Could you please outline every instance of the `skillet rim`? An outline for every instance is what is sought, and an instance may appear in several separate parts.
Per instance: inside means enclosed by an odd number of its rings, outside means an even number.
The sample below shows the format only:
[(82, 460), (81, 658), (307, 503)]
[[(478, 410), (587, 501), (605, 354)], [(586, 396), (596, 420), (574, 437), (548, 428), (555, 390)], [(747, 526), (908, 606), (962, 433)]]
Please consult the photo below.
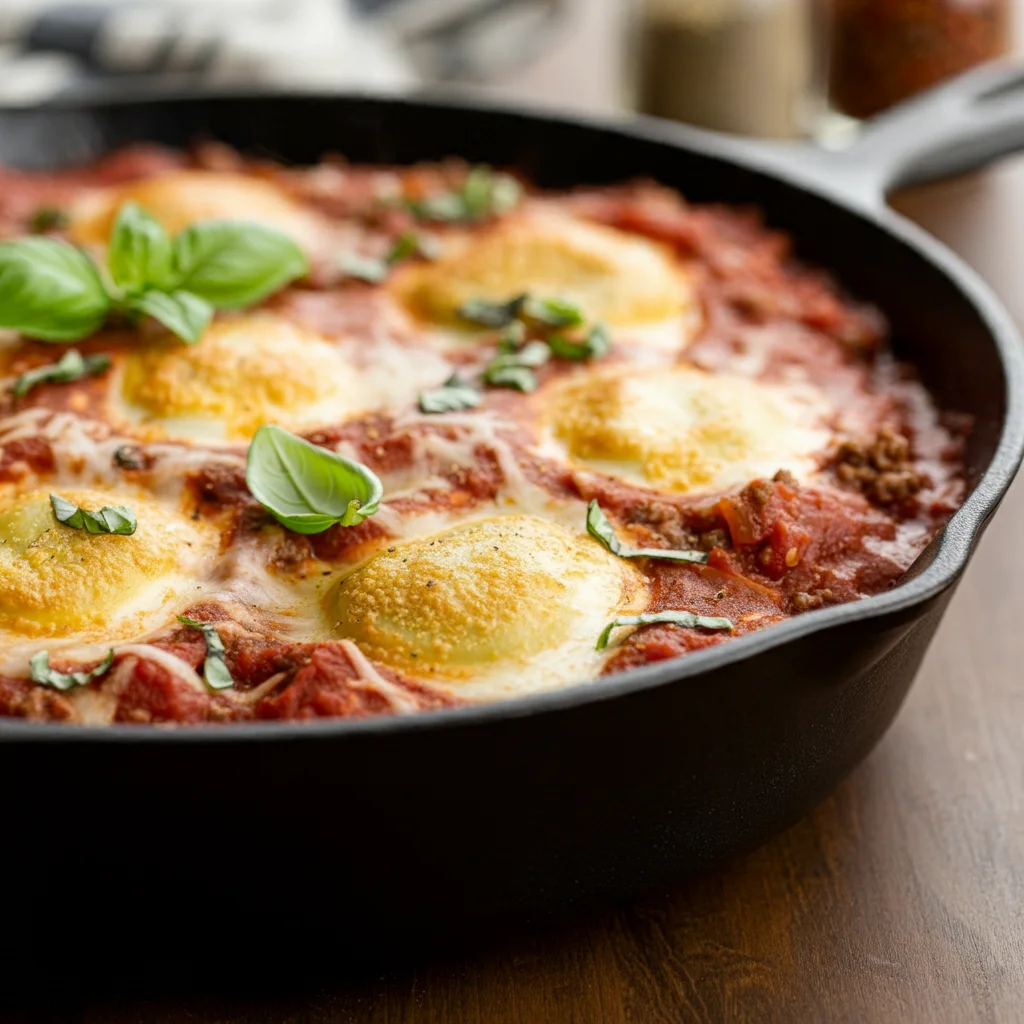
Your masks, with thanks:
[(361, 719), (168, 725), (114, 724), (96, 727), (0, 718), (0, 742), (171, 743), (330, 741), (344, 737), (460, 728), (562, 711), (685, 680), (710, 669), (738, 662), (828, 628), (905, 612), (931, 600), (953, 585), (967, 566), (983, 530), (1009, 488), (1024, 456), (1024, 342), (1004, 306), (980, 276), (941, 242), (888, 207), (880, 195), (878, 205), (862, 200), (799, 161), (800, 145), (788, 150), (777, 144), (754, 142), (646, 116), (601, 116), (427, 90), (416, 93), (349, 90), (336, 92), (260, 89), (154, 88), (133, 94), (71, 97), (32, 106), (1, 105), (0, 113), (28, 117), (47, 113), (86, 112), (107, 108), (222, 100), (362, 103), (493, 114), (618, 134), (625, 141), (636, 139), (710, 156), (782, 183), (800, 193), (810, 193), (866, 221), (896, 239), (940, 272), (973, 306), (991, 337), (1004, 372), (1006, 407), (998, 443), (981, 478), (938, 536), (933, 561), (917, 576), (885, 593), (804, 613), (762, 630), (690, 654), (555, 690), (478, 705)]

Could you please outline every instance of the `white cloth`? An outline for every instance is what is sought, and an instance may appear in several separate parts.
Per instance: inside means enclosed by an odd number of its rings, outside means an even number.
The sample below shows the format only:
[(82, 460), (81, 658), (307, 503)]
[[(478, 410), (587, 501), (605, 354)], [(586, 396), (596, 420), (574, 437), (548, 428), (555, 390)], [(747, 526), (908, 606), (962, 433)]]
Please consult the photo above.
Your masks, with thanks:
[(0, 103), (31, 103), (63, 93), (100, 89), (115, 75), (124, 91), (134, 79), (159, 80), (169, 85), (185, 81), (214, 85), (263, 84), (284, 87), (401, 90), (425, 80), (489, 76), (530, 52), (565, 0), (0, 0)]

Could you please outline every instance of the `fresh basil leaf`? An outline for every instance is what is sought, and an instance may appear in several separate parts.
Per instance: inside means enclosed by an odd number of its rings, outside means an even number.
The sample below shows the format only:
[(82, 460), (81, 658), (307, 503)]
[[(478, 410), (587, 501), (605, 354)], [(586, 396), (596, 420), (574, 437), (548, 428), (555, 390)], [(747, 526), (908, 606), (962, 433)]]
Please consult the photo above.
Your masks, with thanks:
[(482, 397), (479, 391), (459, 378), (457, 374), (453, 374), (441, 387), (421, 392), (418, 401), (420, 411), (428, 414), (448, 412), (474, 408), (480, 405)]
[(315, 445), (275, 425), (263, 425), (256, 433), (250, 445), (247, 458), (246, 481), (251, 493), (284, 527), (303, 534), (319, 533), (334, 525), (353, 526), (377, 512), (383, 491), (381, 482), (371, 470), (324, 448)]
[(100, 354), (83, 357), (77, 350), (72, 348), (65, 352), (57, 362), (29, 370), (17, 377), (12, 388), (13, 397), (22, 397), (38, 384), (46, 382), (51, 383), (69, 383), (102, 373), (110, 367), (112, 361), (108, 355)]
[(39, 234), (54, 230), (63, 230), (70, 226), (70, 219), (67, 212), (58, 206), (45, 205), (36, 209), (32, 214), (29, 220), (29, 231), (34, 234)]
[(530, 368), (519, 365), (512, 365), (486, 370), (484, 374), (485, 382), (489, 385), (514, 389), (524, 393), (530, 393), (537, 389), (538, 383), (536, 376)]
[(457, 316), (468, 323), (478, 326), (492, 328), (506, 327), (514, 322), (519, 315), (522, 306), (528, 297), (525, 293), (502, 303), (478, 299), (469, 300), (457, 309)]
[(591, 500), (588, 506), (586, 521), (586, 527), (589, 534), (601, 543), (613, 554), (622, 558), (649, 558), (690, 563), (707, 563), (708, 555), (702, 551), (669, 549), (630, 548), (623, 545), (596, 500)]
[(489, 166), (481, 165), (470, 170), (461, 188), (456, 191), (441, 193), (408, 203), (408, 208), (417, 216), (427, 220), (448, 221), (474, 221), (508, 212), (516, 206), (521, 198), (522, 190), (517, 180), (508, 175), (494, 172)]
[(206, 644), (206, 653), (203, 670), (204, 681), (211, 689), (220, 690), (232, 687), (234, 682), (225, 659), (225, 647), (217, 630), (213, 625), (195, 620), (185, 616), (177, 616), (179, 622), (191, 628), (201, 630)]
[(110, 308), (110, 300), (94, 265), (87, 255), (67, 242), (40, 237), (0, 243), (0, 327), (16, 330), (27, 337), (54, 342), (72, 342), (90, 335), (102, 325)]
[(729, 618), (700, 616), (688, 611), (665, 610), (661, 612), (617, 617), (604, 628), (597, 641), (596, 650), (603, 650), (607, 647), (612, 631), (619, 627), (664, 623), (671, 624), (686, 628), (702, 628), (714, 630), (734, 630), (734, 625)]
[(91, 670), (87, 672), (62, 673), (51, 668), (49, 664), (49, 653), (45, 650), (37, 652), (30, 660), (30, 677), (33, 682), (62, 691), (67, 691), (80, 686), (85, 686), (108, 671), (114, 661), (114, 651), (112, 647), (105, 658)]
[(308, 261), (299, 246), (284, 233), (257, 223), (224, 220), (195, 223), (176, 237), (173, 244), (175, 265), (178, 274), (177, 287), (192, 293), (221, 309), (237, 308), (252, 305), (308, 272)]
[(137, 522), (132, 510), (124, 506), (104, 506), (97, 512), (90, 512), (55, 494), (50, 494), (51, 505), (58, 522), (75, 529), (80, 529), (92, 534), (113, 534), (129, 536), (136, 532)]
[(125, 300), (125, 307), (135, 312), (147, 315), (158, 321), (187, 344), (194, 344), (200, 340), (213, 315), (213, 305), (189, 291), (179, 290), (168, 292), (151, 290)]
[(554, 355), (560, 358), (579, 361), (600, 358), (606, 355), (610, 351), (611, 343), (607, 326), (599, 323), (592, 328), (582, 342), (571, 340), (562, 335), (554, 334), (547, 338), (547, 343)]
[(135, 202), (129, 202), (120, 207), (112, 230), (108, 252), (108, 267), (113, 281), (130, 296), (148, 289), (165, 289), (173, 286), (172, 243), (161, 223)]
[(525, 318), (550, 327), (571, 327), (581, 325), (584, 321), (584, 315), (579, 306), (568, 301), (555, 298), (535, 298), (528, 295), (522, 305), (520, 315)]

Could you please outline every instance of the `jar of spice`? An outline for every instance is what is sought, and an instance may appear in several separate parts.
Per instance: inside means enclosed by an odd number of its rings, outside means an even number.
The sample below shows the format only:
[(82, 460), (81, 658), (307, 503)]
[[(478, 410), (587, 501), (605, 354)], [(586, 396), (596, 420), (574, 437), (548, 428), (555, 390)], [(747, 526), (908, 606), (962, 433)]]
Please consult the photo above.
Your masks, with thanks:
[(1010, 0), (831, 0), (829, 63), (829, 99), (834, 108), (854, 118), (867, 118), (922, 90), (975, 65), (1006, 53), (1010, 45)]
[(724, 131), (764, 137), (791, 137), (805, 132), (807, 104), (814, 77), (812, 0), (642, 0), (637, 102), (640, 111)]

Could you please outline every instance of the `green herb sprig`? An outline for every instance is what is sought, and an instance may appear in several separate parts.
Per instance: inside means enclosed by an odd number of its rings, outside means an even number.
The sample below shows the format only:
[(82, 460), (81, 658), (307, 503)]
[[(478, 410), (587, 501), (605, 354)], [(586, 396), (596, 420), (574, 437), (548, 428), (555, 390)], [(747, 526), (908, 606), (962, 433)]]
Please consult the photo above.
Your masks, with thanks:
[(225, 660), (225, 647), (217, 629), (212, 625), (180, 615), (176, 617), (179, 622), (190, 628), (202, 631), (206, 646), (206, 652), (203, 669), (203, 680), (212, 690), (221, 690), (230, 688), (235, 684)]
[(115, 651), (111, 648), (105, 658), (91, 670), (87, 672), (62, 673), (51, 668), (49, 664), (49, 652), (45, 650), (37, 652), (30, 660), (30, 677), (33, 682), (61, 691), (65, 691), (87, 685), (107, 672), (113, 663)]
[(151, 316), (188, 344), (200, 339), (215, 309), (234, 309), (254, 304), (309, 271), (305, 254), (288, 236), (264, 225), (242, 221), (210, 221), (194, 224), (172, 239), (155, 218), (134, 202), (121, 206), (113, 227), (107, 254), (107, 266), (102, 272), (85, 252), (64, 241), (39, 236), (0, 243), (0, 327), (16, 330), (27, 337), (55, 343), (72, 343), (97, 331), (111, 314)]
[(137, 520), (132, 510), (124, 506), (104, 506), (97, 512), (88, 511), (55, 494), (50, 494), (50, 501), (56, 519), (65, 526), (85, 531), (91, 534), (109, 534), (129, 536), (135, 533), (137, 526)]
[(73, 348), (66, 351), (57, 362), (49, 364), (26, 371), (15, 379), (12, 389), (13, 396), (17, 398), (24, 397), (35, 386), (42, 383), (69, 383), (105, 372), (111, 365), (111, 358), (104, 354), (100, 354), (83, 357), (78, 350)]
[(347, 527), (358, 524), (378, 511), (383, 489), (381, 482), (369, 468), (309, 442), (276, 425), (264, 425), (255, 433), (247, 454), (246, 481), (251, 493), (283, 526), (300, 534), (317, 534), (336, 524)]
[(703, 552), (691, 550), (632, 548), (623, 545), (596, 500), (591, 500), (588, 506), (586, 521), (586, 527), (589, 534), (597, 540), (612, 554), (625, 559), (648, 558), (691, 563), (707, 563), (708, 555)]
[(596, 650), (600, 651), (606, 649), (613, 630), (621, 627), (665, 623), (687, 628), (702, 628), (714, 630), (734, 630), (734, 624), (728, 618), (700, 616), (688, 611), (665, 610), (661, 612), (617, 617), (604, 628), (596, 644)]

